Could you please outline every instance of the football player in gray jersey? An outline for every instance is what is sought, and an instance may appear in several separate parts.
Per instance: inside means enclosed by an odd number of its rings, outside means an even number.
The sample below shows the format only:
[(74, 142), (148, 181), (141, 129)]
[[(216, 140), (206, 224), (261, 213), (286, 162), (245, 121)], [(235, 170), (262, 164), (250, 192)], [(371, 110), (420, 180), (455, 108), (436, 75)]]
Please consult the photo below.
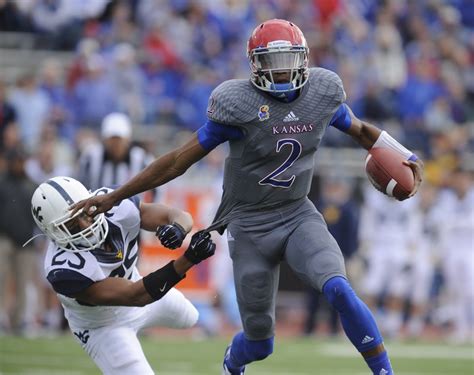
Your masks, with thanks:
[(415, 194), (422, 180), (423, 164), (420, 159), (385, 132), (357, 118), (345, 103), (346, 97), (341, 80), (336, 73), (320, 68), (309, 68), (307, 43), (300, 29), (293, 23), (283, 20), (273, 19), (258, 25), (249, 38), (247, 49), (251, 70), (251, 79), (225, 81), (213, 91), (208, 103), (208, 120), (186, 144), (159, 158), (126, 184), (109, 194), (91, 198), (76, 205), (73, 210), (83, 208), (92, 215), (106, 211), (120, 200), (163, 184), (177, 177), (221, 143), (229, 142), (230, 152), (225, 164), (222, 201), (213, 223), (208, 229), (221, 231), (227, 227), (230, 252), (233, 262), (236, 291), (244, 330), (236, 335), (224, 355), (223, 374), (243, 374), (247, 364), (267, 357), (272, 353), (275, 321), (275, 300), (278, 284), (280, 262), (283, 258), (299, 277), (324, 293), (331, 305), (339, 312), (345, 333), (376, 375), (393, 373), (383, 341), (372, 315), (367, 307), (356, 295), (346, 278), (343, 258), (336, 242), (329, 233), (321, 215), (307, 198), (314, 166), (314, 155), (328, 126), (332, 126), (349, 135), (364, 148), (383, 147), (395, 150), (406, 158), (406, 163), (414, 171), (415, 185), (411, 195)]
[[(189, 328), (197, 322), (198, 313), (195, 307), (174, 287), (191, 267), (214, 254), (215, 246), (208, 232), (200, 231), (193, 235), (189, 246), (182, 256), (142, 278), (137, 269), (138, 246), (137, 241), (140, 229), (155, 231), (162, 244), (172, 249), (180, 246), (193, 225), (193, 221), (189, 213), (162, 205), (142, 203), (135, 197), (121, 201), (105, 213), (92, 217), (81, 212), (71, 215), (69, 205), (92, 195), (77, 179), (66, 177), (55, 177), (41, 184), (34, 193), (31, 200), (32, 214), (37, 225), (50, 240), (44, 263), (47, 279), (55, 290), (62, 305), (71, 330), (78, 341), (104, 374), (123, 375), (137, 374), (144, 375), (154, 374), (144, 355), (137, 337), (137, 332), (147, 327), (160, 326), (175, 328)], [(113, 189), (101, 188), (92, 194), (105, 194)]]

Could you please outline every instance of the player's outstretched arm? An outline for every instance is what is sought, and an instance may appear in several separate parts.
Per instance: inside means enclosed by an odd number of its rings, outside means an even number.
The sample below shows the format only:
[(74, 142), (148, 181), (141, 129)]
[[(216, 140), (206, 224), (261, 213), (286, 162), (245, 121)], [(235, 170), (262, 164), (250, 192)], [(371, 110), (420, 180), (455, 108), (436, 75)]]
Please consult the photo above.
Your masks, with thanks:
[(351, 124), (347, 131), (348, 134), (363, 147), (368, 150), (375, 146), (388, 147), (393, 149), (406, 156), (407, 160), (403, 163), (412, 169), (415, 179), (415, 187), (409, 196), (413, 196), (417, 191), (423, 179), (424, 167), (422, 160), (418, 158), (415, 154), (411, 152), (385, 132), (373, 125), (358, 119), (350, 110)]
[(135, 282), (122, 278), (110, 277), (95, 283), (72, 297), (82, 302), (99, 306), (144, 306), (162, 298), (172, 287), (185, 277), (185, 274), (190, 268), (213, 255), (216, 247), (211, 238), (209, 233), (202, 231), (194, 233), (188, 248), (182, 256), (159, 269), (151, 273), (140, 280)]
[(189, 213), (176, 208), (169, 207), (162, 204), (153, 203), (153, 204), (140, 202), (140, 206), (141, 228), (146, 230), (155, 232), (162, 245), (170, 249), (175, 249), (181, 246), (187, 234), (192, 229), (193, 223), (193, 219)]
[(182, 174), (193, 164), (205, 156), (209, 152), (200, 145), (196, 132), (187, 143), (180, 147), (156, 159), (148, 166), (129, 181), (111, 193), (95, 196), (77, 203), (71, 206), (73, 216), (78, 210), (82, 209), (90, 215), (95, 215), (106, 212), (112, 208), (114, 204), (122, 200), (164, 184)]

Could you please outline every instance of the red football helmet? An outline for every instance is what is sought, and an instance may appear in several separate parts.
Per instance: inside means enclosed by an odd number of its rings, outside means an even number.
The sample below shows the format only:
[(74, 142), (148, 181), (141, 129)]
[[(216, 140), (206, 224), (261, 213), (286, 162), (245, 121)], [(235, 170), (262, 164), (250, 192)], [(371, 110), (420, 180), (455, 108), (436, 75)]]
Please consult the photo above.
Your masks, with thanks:
[(251, 80), (254, 85), (260, 89), (266, 91), (276, 93), (286, 92), (296, 90), (304, 86), (308, 79), (308, 55), (309, 51), (306, 40), (299, 27), (289, 21), (278, 19), (274, 19), (264, 22), (256, 27), (249, 38), (247, 46), (247, 51), (252, 73)]

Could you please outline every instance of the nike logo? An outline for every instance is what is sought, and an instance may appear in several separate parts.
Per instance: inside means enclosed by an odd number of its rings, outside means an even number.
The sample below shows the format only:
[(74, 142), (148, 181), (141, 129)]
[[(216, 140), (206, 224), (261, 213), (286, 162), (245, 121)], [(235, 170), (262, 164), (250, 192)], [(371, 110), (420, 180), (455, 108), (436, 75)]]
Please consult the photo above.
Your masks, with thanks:
[(165, 289), (167, 285), (167, 281), (163, 286), (163, 287), (158, 290), (161, 292), (163, 292)]

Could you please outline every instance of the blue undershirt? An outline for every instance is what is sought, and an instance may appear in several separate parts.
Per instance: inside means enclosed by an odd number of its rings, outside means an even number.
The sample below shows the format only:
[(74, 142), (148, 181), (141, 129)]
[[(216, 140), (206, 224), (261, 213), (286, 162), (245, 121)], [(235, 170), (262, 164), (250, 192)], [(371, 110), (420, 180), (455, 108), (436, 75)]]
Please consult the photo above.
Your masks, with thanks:
[[(200, 144), (205, 150), (210, 151), (215, 148), (220, 144), (230, 140), (238, 140), (244, 138), (245, 134), (241, 128), (234, 126), (220, 124), (211, 120), (207, 120), (206, 122), (197, 132), (198, 139)], [(344, 132), (345, 132), (350, 128), (351, 124), (350, 109), (345, 103), (341, 104), (331, 120), (328, 126), (332, 126)]]

